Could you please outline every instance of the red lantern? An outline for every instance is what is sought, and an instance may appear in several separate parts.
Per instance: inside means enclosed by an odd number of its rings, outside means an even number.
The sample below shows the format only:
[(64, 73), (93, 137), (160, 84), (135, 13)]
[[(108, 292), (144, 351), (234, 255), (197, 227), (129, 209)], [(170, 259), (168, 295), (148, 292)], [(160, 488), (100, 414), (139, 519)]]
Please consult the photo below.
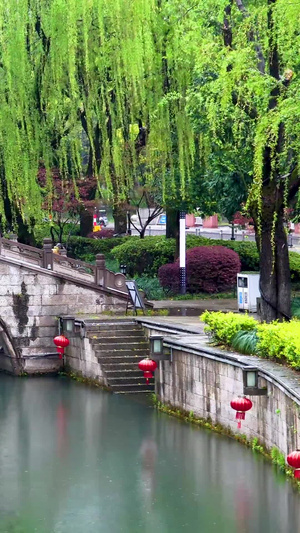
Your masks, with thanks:
[(148, 385), (150, 379), (153, 377), (153, 373), (157, 367), (157, 363), (149, 358), (148, 358), (141, 360), (138, 364), (139, 368), (144, 372), (144, 377), (146, 378), (146, 382)]
[(64, 352), (64, 348), (65, 348), (69, 345), (69, 341), (64, 335), (60, 335), (56, 337), (55, 337), (53, 341), (54, 343), (57, 347), (57, 350), (60, 360), (63, 356)]
[(232, 400), (230, 404), (233, 409), (237, 411), (236, 416), (237, 421), (238, 419), (238, 429), (242, 428), (241, 427), (241, 420), (245, 420), (245, 412), (251, 409), (253, 404), (252, 403), (250, 399), (243, 397), (239, 397), (233, 400)]
[(294, 475), (295, 478), (300, 478), (300, 450), (298, 450), (290, 453), (287, 457), (287, 462), (291, 467), (295, 468)]

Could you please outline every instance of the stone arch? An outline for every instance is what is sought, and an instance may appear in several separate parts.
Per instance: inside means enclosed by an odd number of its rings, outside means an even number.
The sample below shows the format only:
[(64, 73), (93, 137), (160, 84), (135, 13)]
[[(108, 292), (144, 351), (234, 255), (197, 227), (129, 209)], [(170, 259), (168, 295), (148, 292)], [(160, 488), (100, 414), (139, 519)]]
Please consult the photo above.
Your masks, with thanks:
[(16, 375), (22, 373), (22, 359), (11, 334), (8, 327), (1, 317), (0, 320), (0, 371), (5, 371)]

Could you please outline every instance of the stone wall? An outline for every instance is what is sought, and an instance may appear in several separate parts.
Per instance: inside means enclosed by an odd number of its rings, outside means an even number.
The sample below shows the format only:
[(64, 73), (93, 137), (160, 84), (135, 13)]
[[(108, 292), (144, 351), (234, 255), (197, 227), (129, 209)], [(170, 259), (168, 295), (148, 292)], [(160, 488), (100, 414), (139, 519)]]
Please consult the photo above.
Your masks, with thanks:
[[(197, 349), (196, 345), (188, 347), (188, 335), (180, 348), (180, 335), (170, 336), (170, 332), (165, 338), (165, 344), (172, 348), (172, 362), (166, 361), (159, 361), (155, 372), (156, 394), (161, 402), (188, 412), (192, 412), (197, 417), (211, 420), (215, 424), (221, 424), (224, 428), (229, 428), (235, 433), (245, 434), (248, 439), (256, 438), (269, 449), (275, 446), (285, 455), (300, 447), (300, 398), (295, 384), (299, 382), (298, 374), (290, 369), (284, 369), (278, 364), (257, 359), (230, 353), (226, 359), (226, 353), (213, 348)], [(246, 362), (259, 368), (259, 386), (267, 388), (267, 394), (260, 396), (248, 396), (253, 403), (252, 409), (246, 413), (245, 418), (242, 422), (241, 430), (237, 430), (236, 412), (230, 406), (231, 400), (238, 396), (243, 396), (243, 370)], [(144, 323), (150, 335), (162, 334), (162, 332)]]
[[(124, 295), (118, 295), (118, 291), (104, 289), (95, 285), (90, 287), (83, 281), (69, 279), (65, 276), (46, 270), (34, 265), (18, 264), (12, 259), (7, 258), (0, 261), (0, 317), (6, 325), (15, 350), (14, 356), (18, 362), (16, 373), (21, 372), (46, 372), (57, 369), (61, 364), (57, 357), (53, 339), (58, 330), (58, 315), (71, 314), (75, 316), (81, 313), (95, 315), (103, 312), (108, 309), (124, 309), (126, 305)], [(0, 354), (0, 369), (6, 369), (7, 363)]]
[[(193, 413), (199, 417), (212, 420), (213, 423), (219, 423), (237, 433), (237, 422), (235, 418), (235, 412), (230, 406), (230, 401), (237, 396), (243, 395), (243, 372), (241, 368), (232, 364), (210, 359), (200, 355), (191, 354), (178, 350), (173, 350), (173, 362), (163, 361), (159, 363), (159, 368), (156, 374), (156, 391), (159, 398), (162, 402)], [(240, 431), (249, 438), (257, 438), (269, 448), (275, 446), (285, 454), (293, 449), (297, 449), (300, 442), (298, 434), (300, 430), (300, 419), (299, 414), (300, 406), (277, 385), (267, 380), (267, 396), (249, 396), (253, 403), (252, 409), (247, 412)]]

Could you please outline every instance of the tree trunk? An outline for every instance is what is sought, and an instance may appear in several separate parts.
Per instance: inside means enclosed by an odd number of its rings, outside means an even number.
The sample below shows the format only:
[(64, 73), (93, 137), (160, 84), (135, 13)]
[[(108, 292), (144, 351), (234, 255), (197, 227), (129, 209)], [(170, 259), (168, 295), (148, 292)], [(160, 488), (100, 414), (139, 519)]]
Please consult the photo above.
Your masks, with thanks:
[[(260, 223), (261, 231), (261, 237), (259, 237), (259, 230), (256, 223), (257, 244), (260, 256), (260, 281), (261, 303), (261, 317), (263, 321), (270, 322), (277, 319), (281, 320), (290, 318), (291, 308), (291, 289), (287, 234), (284, 226), (283, 205), (283, 192), (275, 188), (274, 182), (270, 182), (268, 186), (263, 188), (262, 196), (263, 200)], [(274, 226), (274, 215), (276, 218), (275, 229)]]
[(127, 211), (125, 207), (121, 205), (116, 205), (113, 207), (114, 229), (115, 233), (118, 234), (126, 234), (127, 230)]
[(87, 210), (83, 210), (80, 214), (80, 236), (85, 237), (93, 230), (93, 215)]

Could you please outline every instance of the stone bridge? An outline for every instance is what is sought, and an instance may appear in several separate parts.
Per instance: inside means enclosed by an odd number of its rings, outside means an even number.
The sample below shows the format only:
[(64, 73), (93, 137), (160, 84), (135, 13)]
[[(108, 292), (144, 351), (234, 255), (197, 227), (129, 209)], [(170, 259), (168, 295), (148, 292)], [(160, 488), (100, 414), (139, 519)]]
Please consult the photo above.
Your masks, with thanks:
[(35, 248), (14, 241), (2, 238), (0, 244), (0, 369), (9, 371), (15, 374), (58, 371), (61, 363), (57, 356), (53, 340), (58, 330), (58, 316), (69, 314), (75, 316), (82, 314), (96, 316), (107, 311), (125, 311), (128, 295), (124, 275), (120, 273), (116, 274), (106, 269), (104, 256), (99, 254), (94, 265), (52, 253), (52, 240), (46, 238), (42, 249)]

